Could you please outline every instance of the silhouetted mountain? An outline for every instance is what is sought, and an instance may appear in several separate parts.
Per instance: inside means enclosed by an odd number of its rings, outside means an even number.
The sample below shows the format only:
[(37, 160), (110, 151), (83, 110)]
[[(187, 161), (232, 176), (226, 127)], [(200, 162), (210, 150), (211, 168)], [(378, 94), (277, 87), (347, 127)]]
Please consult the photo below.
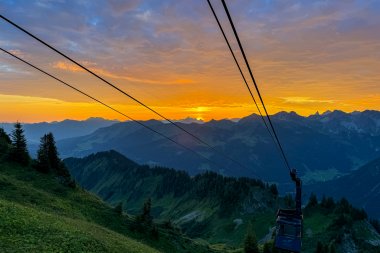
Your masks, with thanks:
[(348, 175), (326, 182), (307, 186), (305, 187), (307, 192), (314, 192), (321, 196), (324, 194), (329, 196), (333, 196), (336, 198), (346, 197), (350, 202), (357, 206), (365, 209), (368, 213), (370, 215), (374, 217), (380, 218), (380, 157), (379, 159), (374, 160), (354, 171)]
[[(75, 137), (86, 135), (91, 133), (97, 129), (102, 127), (106, 127), (118, 122), (120, 121), (114, 120), (108, 120), (101, 118), (89, 118), (89, 119), (81, 121), (67, 119), (59, 122), (56, 121), (48, 123), (49, 122), (33, 123), (23, 123), (23, 129), (24, 127), (26, 137), (29, 143), (39, 143), (40, 137), (49, 132), (53, 133), (57, 140)], [(14, 123), (0, 123), (0, 127), (3, 127), (6, 132), (10, 133), (13, 129)]]
[[(80, 157), (96, 152), (114, 149), (140, 163), (146, 163), (172, 167), (185, 170), (192, 174), (200, 173), (206, 169), (210, 169), (226, 175), (253, 177), (257, 175), (266, 180), (282, 182), (287, 182), (289, 177), (275, 146), (263, 124), (262, 119), (257, 115), (253, 114), (236, 122), (225, 120), (214, 120), (201, 124), (178, 124), (245, 165), (241, 167), (215, 153), (172, 125), (153, 120), (146, 123), (154, 129), (199, 152), (221, 165), (211, 164), (207, 161), (132, 122), (117, 123), (111, 126), (99, 129), (93, 133), (85, 136), (58, 141), (58, 146), (63, 157), (73, 156)], [(307, 117), (300, 116), (293, 112), (289, 113), (282, 112), (272, 116), (273, 123), (277, 131), (291, 165), (299, 170), (300, 174), (304, 177), (305, 183), (330, 179), (348, 172), (380, 156), (380, 112), (370, 111), (347, 113), (338, 111), (321, 114), (317, 114)]]

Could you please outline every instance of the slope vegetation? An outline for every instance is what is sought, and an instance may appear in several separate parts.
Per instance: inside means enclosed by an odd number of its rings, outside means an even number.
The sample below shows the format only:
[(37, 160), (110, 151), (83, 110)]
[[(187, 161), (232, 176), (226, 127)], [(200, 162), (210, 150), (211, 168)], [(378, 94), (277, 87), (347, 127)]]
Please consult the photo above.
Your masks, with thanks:
[(168, 234), (161, 228), (157, 238), (152, 238), (144, 234), (133, 232), (130, 228), (134, 220), (126, 216), (117, 214), (114, 209), (107, 205), (97, 197), (77, 187), (73, 189), (63, 185), (59, 181), (54, 175), (36, 172), (33, 167), (23, 167), (12, 163), (0, 162), (0, 246), (1, 252), (138, 252), (207, 252), (206, 247), (195, 243), (190, 240), (179, 235)]
[[(67, 166), (79, 184), (113, 205), (122, 202), (127, 213), (132, 214), (137, 213), (141, 204), (148, 198), (152, 198), (154, 215), (156, 219), (165, 222), (169, 221), (191, 237), (210, 242), (212, 247), (220, 250), (236, 248), (238, 253), (250, 223), (254, 229), (256, 234), (262, 245), (272, 240), (276, 211), (279, 206), (290, 207), (294, 204), (290, 196), (278, 197), (276, 187), (269, 185), (258, 180), (243, 178), (238, 179), (225, 177), (217, 174), (208, 172), (192, 177), (183, 172), (165, 168), (151, 168), (139, 165), (114, 151), (99, 153), (82, 158), (71, 158), (64, 160)], [(320, 241), (325, 247), (334, 246), (338, 252), (350, 252), (346, 249), (362, 252), (376, 252), (376, 248), (380, 243), (380, 236), (369, 223), (363, 210), (355, 209), (344, 199), (336, 203), (331, 198), (322, 199), (319, 204), (315, 197), (305, 209), (304, 243), (303, 252), (314, 252)]]

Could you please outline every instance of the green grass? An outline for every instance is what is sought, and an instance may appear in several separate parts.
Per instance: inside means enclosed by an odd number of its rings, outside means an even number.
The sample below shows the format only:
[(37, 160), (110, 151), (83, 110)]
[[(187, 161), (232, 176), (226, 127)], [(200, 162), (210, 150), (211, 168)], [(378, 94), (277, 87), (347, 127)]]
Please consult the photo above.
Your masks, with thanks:
[(115, 211), (96, 196), (78, 187), (74, 189), (61, 185), (58, 179), (51, 175), (42, 174), (29, 167), (21, 167), (17, 165), (8, 163), (0, 163), (0, 252), (148, 252), (208, 252), (207, 245), (197, 243), (192, 240), (181, 235), (169, 233), (160, 227), (159, 239), (153, 239), (147, 235), (131, 231), (130, 225), (133, 221), (127, 216), (120, 216)]
[(0, 227), (0, 249), (4, 252), (21, 252), (25, 251), (30, 252), (109, 252), (154, 253), (159, 251), (130, 238), (95, 224), (81, 220), (64, 217), (48, 213), (0, 199), (0, 214), (1, 218)]

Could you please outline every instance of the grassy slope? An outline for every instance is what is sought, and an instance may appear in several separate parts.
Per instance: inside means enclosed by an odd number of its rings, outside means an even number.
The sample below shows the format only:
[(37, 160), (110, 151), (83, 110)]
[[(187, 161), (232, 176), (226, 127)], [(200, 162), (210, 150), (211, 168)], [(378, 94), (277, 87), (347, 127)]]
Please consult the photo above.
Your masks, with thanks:
[[(128, 213), (135, 214), (140, 211), (141, 206), (146, 199), (151, 197), (153, 202), (152, 212), (157, 219), (162, 221), (169, 219), (181, 227), (183, 231), (193, 238), (201, 238), (211, 243), (221, 243), (237, 247), (241, 245), (247, 230), (248, 224), (252, 223), (258, 238), (264, 237), (274, 224), (277, 207), (277, 201), (269, 191), (256, 186), (250, 188), (251, 196), (244, 198), (244, 203), (252, 211), (241, 211), (237, 205), (232, 213), (223, 217), (219, 216), (221, 203), (216, 196), (210, 196), (198, 199), (193, 191), (195, 187), (193, 182), (189, 192), (176, 197), (171, 193), (160, 196), (155, 195), (156, 189), (165, 184), (163, 180), (164, 175), (151, 169), (141, 167), (114, 151), (102, 152), (84, 159), (70, 159), (65, 161), (71, 172), (86, 189), (102, 197), (108, 202), (114, 205), (121, 201)], [(195, 218), (184, 222), (184, 218), (194, 213), (200, 214)], [(241, 220), (242, 224), (237, 226), (234, 220)], [(148, 171), (143, 173), (140, 171)]]
[(126, 225), (132, 222), (130, 218), (118, 215), (107, 205), (95, 196), (81, 189), (71, 189), (59, 184), (54, 176), (41, 174), (30, 168), (24, 168), (11, 164), (0, 163), (0, 248), (2, 252), (53, 252), (140, 252), (207, 252), (206, 247), (196, 244), (190, 240), (182, 237), (160, 233), (160, 240), (147, 239), (142, 235), (131, 232)]

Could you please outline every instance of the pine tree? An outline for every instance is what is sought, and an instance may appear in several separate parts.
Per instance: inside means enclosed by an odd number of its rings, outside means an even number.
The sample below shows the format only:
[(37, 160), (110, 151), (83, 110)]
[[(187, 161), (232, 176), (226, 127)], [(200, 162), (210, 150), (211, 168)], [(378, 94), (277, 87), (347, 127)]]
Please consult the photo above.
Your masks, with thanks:
[(255, 233), (254, 233), (252, 228), (250, 224), (248, 230), (248, 231), (245, 238), (244, 243), (244, 253), (259, 253), (258, 245)]
[(44, 173), (47, 173), (51, 171), (51, 164), (49, 160), (49, 156), (48, 152), (49, 148), (48, 141), (46, 133), (40, 140), (40, 144), (39, 149), (37, 153), (37, 170), (38, 170)]
[(308, 204), (306, 205), (309, 207), (316, 207), (318, 204), (317, 196), (313, 193), (311, 193)]
[(142, 219), (145, 224), (149, 226), (151, 226), (153, 221), (153, 217), (151, 215), (151, 198), (150, 198), (144, 203), (142, 215)]
[(278, 190), (276, 184), (272, 184), (271, 186), (270, 184), (270, 189), (271, 193), (277, 197), (278, 195)]
[(40, 146), (37, 155), (37, 169), (42, 172), (47, 173), (52, 172), (56, 174), (62, 181), (62, 183), (74, 189), (76, 185), (74, 181), (73, 181), (69, 172), (59, 157), (55, 143), (54, 137), (52, 133), (48, 133), (43, 136), (40, 141)]
[(51, 132), (46, 135), (47, 146), (48, 148), (48, 153), (47, 151), (49, 161), (52, 168), (57, 170), (57, 171), (59, 170), (61, 161), (59, 157), (58, 156), (58, 152), (56, 146), (56, 145), (53, 134)]
[(12, 144), (10, 154), (10, 159), (15, 162), (17, 162), (22, 165), (28, 165), (30, 158), (27, 149), (26, 139), (24, 133), (22, 126), (18, 121), (14, 126), (15, 127), (11, 135)]
[(0, 158), (5, 155), (6, 155), (9, 150), (10, 147), (12, 142), (9, 136), (4, 130), (3, 128), (0, 128)]
[(271, 253), (271, 247), (270, 243), (266, 242), (268, 243), (265, 243), (263, 249), (263, 253)]
[(323, 244), (319, 241), (318, 240), (317, 247), (315, 253), (327, 253), (323, 251)]
[(124, 214), (123, 213), (123, 206), (122, 202), (119, 202), (114, 208), (115, 212), (120, 215)]

